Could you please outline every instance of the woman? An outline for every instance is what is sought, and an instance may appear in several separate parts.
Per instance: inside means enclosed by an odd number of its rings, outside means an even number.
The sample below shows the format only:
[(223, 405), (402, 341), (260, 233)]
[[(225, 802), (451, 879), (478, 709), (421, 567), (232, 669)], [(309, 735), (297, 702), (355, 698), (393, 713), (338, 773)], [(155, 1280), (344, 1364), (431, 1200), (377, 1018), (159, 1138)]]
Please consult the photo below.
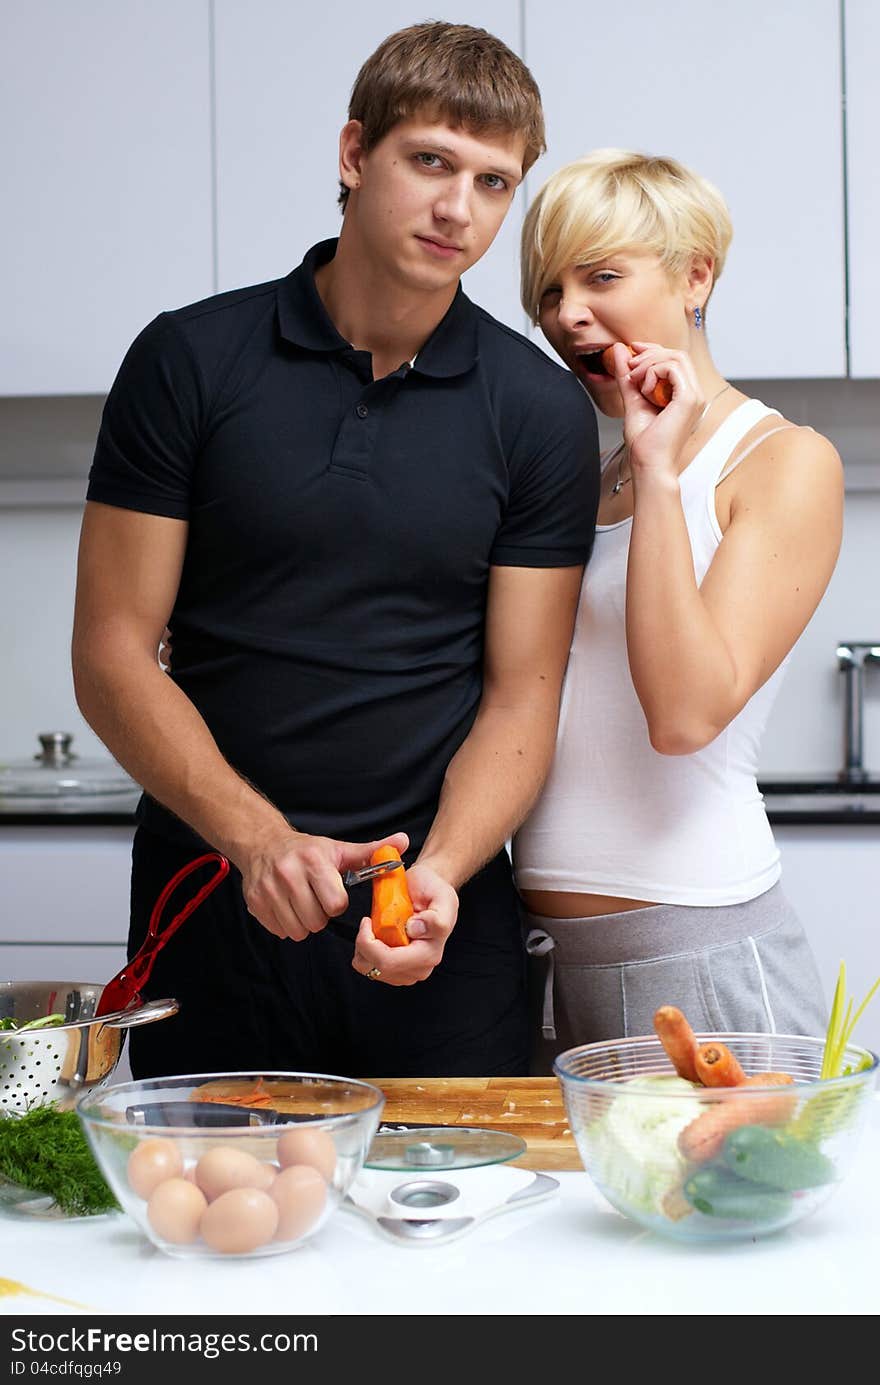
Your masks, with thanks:
[[(821, 984), (805, 936), (779, 885), (780, 861), (755, 779), (762, 733), (791, 649), (811, 617), (832, 575), (842, 537), (842, 462), (826, 438), (790, 422), (725, 381), (712, 360), (705, 332), (706, 308), (732, 236), (727, 208), (715, 187), (671, 159), (602, 149), (562, 169), (545, 184), (528, 213), (523, 232), (523, 303), (561, 358), (575, 372), (603, 415), (622, 419), (622, 442), (605, 458), (595, 547), (585, 578), (562, 700), (555, 761), (539, 802), (513, 842), (517, 883), (528, 912), (529, 948), (543, 969), (533, 1071), (547, 1071), (555, 1053), (574, 1044), (651, 1031), (653, 1011), (661, 1004), (678, 1005), (697, 1030), (822, 1033), (826, 1024)], [(652, 401), (659, 386), (672, 396), (665, 408)]]

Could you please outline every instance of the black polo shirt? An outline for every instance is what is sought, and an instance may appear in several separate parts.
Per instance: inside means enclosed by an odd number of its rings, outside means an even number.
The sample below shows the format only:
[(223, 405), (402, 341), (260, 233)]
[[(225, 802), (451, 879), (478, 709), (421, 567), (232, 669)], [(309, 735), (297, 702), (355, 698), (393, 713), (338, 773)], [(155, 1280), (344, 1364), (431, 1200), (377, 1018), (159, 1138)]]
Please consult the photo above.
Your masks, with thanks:
[[(203, 716), (226, 759), (303, 830), (357, 841), (404, 829), (418, 846), (433, 819), (445, 770), (474, 720), (480, 697), (487, 582), (492, 565), (548, 567), (582, 564), (591, 550), (598, 494), (597, 435), (593, 411), (579, 383), (536, 347), (471, 303), (461, 290), (414, 363), (374, 382), (369, 354), (351, 348), (328, 317), (314, 283), (314, 269), (335, 253), (335, 240), (313, 247), (299, 268), (282, 280), (230, 292), (157, 317), (130, 346), (106, 403), (88, 488), (89, 500), (188, 521), (188, 544), (173, 617), (173, 677)], [(166, 835), (186, 835), (182, 825), (156, 803), (143, 801), (140, 820)]]

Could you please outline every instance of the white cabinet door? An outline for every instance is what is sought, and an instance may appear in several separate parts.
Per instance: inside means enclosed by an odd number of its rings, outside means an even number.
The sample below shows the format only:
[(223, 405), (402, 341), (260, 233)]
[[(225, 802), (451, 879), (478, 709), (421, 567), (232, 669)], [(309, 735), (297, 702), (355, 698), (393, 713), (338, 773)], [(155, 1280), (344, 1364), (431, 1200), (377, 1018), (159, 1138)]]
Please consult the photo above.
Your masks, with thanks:
[[(841, 961), (847, 966), (847, 990), (859, 1005), (880, 973), (880, 918), (876, 907), (880, 850), (880, 826), (777, 826), (773, 830), (782, 855), (782, 888), (799, 915), (814, 952), (830, 1005)], [(854, 1040), (880, 1053), (880, 993), (868, 1007), (854, 1034)]]
[[(408, 0), (384, 0), (378, 5), (310, 6), (307, 23), (302, 8), (285, 0), (215, 0), (217, 135), (218, 280), (221, 291), (282, 276), (298, 265), (309, 245), (338, 233), (338, 134), (346, 120), (350, 92), (360, 66), (388, 34), (425, 18)], [(518, 304), (518, 237), (522, 216), (522, 189), (489, 255), (464, 278), (465, 291), (490, 312), (521, 331), (526, 323)], [(443, 7), (443, 19), (487, 28), (517, 52), (521, 50), (519, 0), (471, 0), (468, 5)]]
[(636, 0), (589, 10), (568, 0), (526, 0), (525, 57), (541, 89), (548, 125), (548, 153), (528, 180), (530, 197), (554, 169), (596, 148), (613, 146), (676, 157), (716, 184), (729, 202), (734, 228), (732, 251), (709, 310), (709, 332), (718, 367), (734, 378), (832, 377), (845, 375), (845, 292), (839, 0), (739, 0), (735, 6), (706, 5), (703, 0)]
[(75, 981), (85, 983), (104, 984), (123, 967), (126, 961), (126, 946), (4, 945), (0, 944), (0, 981)]
[(880, 314), (880, 259), (878, 255), (878, 227), (880, 223), (880, 180), (877, 173), (877, 143), (880, 132), (880, 91), (876, 77), (880, 58), (880, 6), (876, 0), (845, 0), (844, 18), (845, 30), (848, 236), (849, 240), (849, 316), (850, 374), (856, 378), (880, 378), (880, 334), (876, 328)]
[(0, 64), (0, 126), (3, 130), (3, 215), (0, 222), (0, 395), (106, 393), (131, 338), (160, 311), (208, 295), (213, 289), (211, 162), (209, 0), (81, 0), (35, 0), (4, 6)]
[(132, 826), (88, 827), (73, 824), (56, 827), (0, 826), (0, 878), (4, 887), (0, 912), (0, 943), (22, 945), (108, 945), (123, 950), (128, 936)]

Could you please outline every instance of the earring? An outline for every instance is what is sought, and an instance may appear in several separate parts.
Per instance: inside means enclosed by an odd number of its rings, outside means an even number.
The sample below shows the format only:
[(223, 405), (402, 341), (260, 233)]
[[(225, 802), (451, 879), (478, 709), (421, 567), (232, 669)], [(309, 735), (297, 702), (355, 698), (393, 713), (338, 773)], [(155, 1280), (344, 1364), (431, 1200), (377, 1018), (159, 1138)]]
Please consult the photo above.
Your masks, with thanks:
[(694, 325), (697, 330), (702, 330), (703, 324), (703, 315), (701, 307), (698, 305), (694, 305), (693, 312)]

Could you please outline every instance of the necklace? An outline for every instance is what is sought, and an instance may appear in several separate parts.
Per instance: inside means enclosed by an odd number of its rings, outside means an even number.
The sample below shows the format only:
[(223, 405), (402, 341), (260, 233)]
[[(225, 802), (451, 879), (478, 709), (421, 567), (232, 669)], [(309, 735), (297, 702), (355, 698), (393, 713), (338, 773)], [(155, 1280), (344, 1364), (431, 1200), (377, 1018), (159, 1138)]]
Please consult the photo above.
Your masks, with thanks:
[[(612, 496), (618, 495), (624, 485), (628, 484), (633, 479), (631, 474), (625, 477), (621, 475), (624, 458), (626, 454), (626, 445), (623, 441), (614, 451), (609, 459), (609, 463), (616, 459), (617, 463), (616, 472), (616, 478), (610, 492)], [(731, 386), (728, 382), (705, 404), (698, 419), (691, 432), (691, 437), (697, 431), (712, 406)]]

